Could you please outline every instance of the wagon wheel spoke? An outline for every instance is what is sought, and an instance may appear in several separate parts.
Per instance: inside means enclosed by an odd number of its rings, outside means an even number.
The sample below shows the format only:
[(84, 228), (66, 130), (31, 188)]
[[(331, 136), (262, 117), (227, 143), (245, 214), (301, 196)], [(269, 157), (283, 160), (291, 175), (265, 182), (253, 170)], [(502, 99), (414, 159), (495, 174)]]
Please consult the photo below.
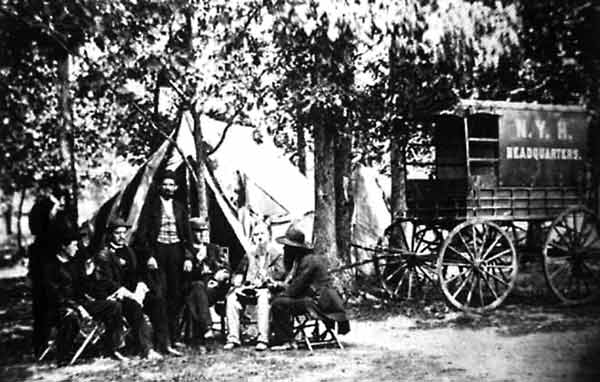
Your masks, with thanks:
[(433, 272), (429, 270), (428, 271), (426, 267), (425, 269), (425, 265), (417, 265), (416, 267), (423, 275), (426, 278), (431, 282), (434, 283), (435, 281), (432, 276)]
[(480, 303), (482, 307), (485, 306), (485, 305), (482, 282), (483, 275), (481, 275), (478, 279), (478, 287), (480, 299)]
[(393, 295), (396, 296), (398, 295), (403, 284), (406, 278), (407, 272), (404, 272), (401, 278), (401, 279), (397, 285), (394, 291)]
[(470, 246), (468, 245), (460, 231), (459, 230), (458, 235), (462, 243), (470, 257), (471, 258), (467, 260), (470, 260), (475, 259), (475, 257), (471, 250)]
[(446, 280), (445, 282), (449, 284), (450, 283), (458, 278), (462, 277), (468, 272), (472, 270), (470, 268), (466, 268), (465, 270), (459, 271), (459, 273), (454, 275), (447, 279)]
[(482, 277), (483, 281), (484, 279), (485, 284), (492, 293), (495, 299), (498, 299), (499, 297), (495, 290), (491, 285), (490, 281), (489, 281), (488, 277)]
[(484, 263), (489, 263), (494, 261), (506, 255), (507, 254), (512, 252), (513, 251), (509, 248), (507, 249), (495, 254), (491, 257), (484, 260)]
[(505, 286), (509, 286), (509, 283), (505, 280), (492, 273), (488, 272), (487, 270), (483, 270), (483, 272), (491, 277), (496, 281), (504, 285)]
[[(407, 268), (403, 262), (400, 266), (395, 269), (392, 273), (387, 275), (385, 278), (386, 281), (390, 281), (392, 279), (401, 271)], [(385, 273), (384, 274), (385, 276)]]
[[(550, 242), (548, 245), (564, 253), (568, 253), (568, 249), (565, 247), (560, 245), (553, 242)], [(556, 256), (552, 256), (552, 258), (558, 257)]]
[(500, 234), (496, 233), (496, 236), (492, 243), (493, 244), (490, 244), (486, 250), (481, 256), (481, 258), (485, 260), (498, 243), (502, 237)]
[(487, 269), (496, 269), (501, 270), (511, 269), (515, 268), (511, 265), (492, 264), (486, 264), (485, 267)]
[(457, 254), (463, 258), (467, 263), (467, 264), (471, 264), (472, 263), (472, 259), (470, 258), (462, 252), (455, 248), (451, 245), (450, 244), (446, 247), (449, 249), (453, 252)]
[(560, 239), (560, 240), (557, 241), (560, 243), (567, 243), (569, 242), (563, 233), (558, 230), (558, 228), (560, 227), (556, 226), (552, 228), (552, 231), (557, 233)]
[(467, 283), (472, 277), (472, 270), (469, 270), (469, 273), (461, 283), (453, 294), (453, 298), (456, 298), (459, 293), (460, 293)]
[(477, 281), (477, 277), (474, 275), (476, 274), (472, 274), (470, 286), (469, 291), (467, 295), (466, 301), (466, 305), (469, 306), (471, 305), (471, 300)]

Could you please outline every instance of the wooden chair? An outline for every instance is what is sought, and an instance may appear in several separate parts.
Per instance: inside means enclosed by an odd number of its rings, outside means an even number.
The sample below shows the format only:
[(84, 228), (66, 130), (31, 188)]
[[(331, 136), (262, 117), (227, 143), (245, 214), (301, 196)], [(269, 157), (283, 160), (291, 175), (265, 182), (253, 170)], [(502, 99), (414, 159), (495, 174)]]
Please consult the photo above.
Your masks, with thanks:
[(312, 352), (315, 347), (336, 347), (344, 350), (344, 348), (336, 332), (337, 328), (337, 323), (329, 319), (315, 311), (310, 311), (293, 317), (294, 323), (294, 337), (298, 342), (299, 345), (304, 345)]

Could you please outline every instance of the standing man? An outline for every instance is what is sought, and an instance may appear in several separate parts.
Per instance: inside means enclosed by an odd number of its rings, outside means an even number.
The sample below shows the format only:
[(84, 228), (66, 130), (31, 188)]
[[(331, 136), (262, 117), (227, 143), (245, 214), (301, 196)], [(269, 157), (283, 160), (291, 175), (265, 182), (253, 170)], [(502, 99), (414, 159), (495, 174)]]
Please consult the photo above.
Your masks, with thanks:
[(65, 193), (58, 187), (52, 190), (45, 189), (37, 199), (29, 213), (29, 225), (30, 231), (35, 237), (34, 241), (28, 250), (29, 264), (28, 275), (31, 281), (32, 295), (33, 335), (32, 341), (34, 354), (37, 358), (47, 345), (50, 332), (49, 312), (50, 308), (48, 304), (49, 298), (43, 275), (44, 269), (48, 263), (54, 262), (54, 258), (60, 248), (60, 235), (75, 225), (69, 220), (65, 210), (66, 200)]
[(293, 258), (292, 276), (284, 291), (272, 300), (271, 308), (274, 336), (279, 345), (272, 350), (287, 350), (293, 348), (293, 316), (307, 312), (318, 312), (331, 322), (337, 321), (340, 325), (338, 331), (341, 335), (347, 333), (350, 329), (341, 297), (330, 285), (330, 278), (327, 268), (325, 256), (313, 253), (312, 246), (305, 242), (305, 234), (291, 224), (284, 236), (276, 239), (277, 242), (284, 245), (284, 256)]
[(251, 236), (254, 246), (249, 254), (244, 257), (241, 266), (245, 268), (243, 273), (236, 274), (233, 279), (233, 283), (236, 288), (228, 294), (226, 302), (226, 309), (229, 331), (224, 349), (229, 350), (240, 345), (240, 315), (247, 304), (256, 304), (256, 308), (258, 331), (256, 350), (263, 351), (267, 349), (269, 344), (269, 329), (270, 301), (273, 291), (280, 286), (285, 276), (283, 256), (271, 243), (270, 238), (269, 227), (263, 222), (259, 222), (253, 227)]
[[(144, 266), (148, 269), (148, 276), (152, 275), (149, 285), (150, 290), (166, 298), (170, 345), (174, 345), (178, 337), (178, 320), (183, 302), (183, 272), (192, 270), (193, 249), (192, 244), (192, 235), (187, 210), (183, 204), (173, 199), (175, 193), (177, 189), (174, 172), (168, 170), (163, 177), (159, 192), (159, 197), (151, 202), (148, 219), (140, 228), (140, 233), (138, 238), (144, 247), (143, 252), (145, 256)], [(182, 355), (170, 346), (166, 349), (173, 355)]]

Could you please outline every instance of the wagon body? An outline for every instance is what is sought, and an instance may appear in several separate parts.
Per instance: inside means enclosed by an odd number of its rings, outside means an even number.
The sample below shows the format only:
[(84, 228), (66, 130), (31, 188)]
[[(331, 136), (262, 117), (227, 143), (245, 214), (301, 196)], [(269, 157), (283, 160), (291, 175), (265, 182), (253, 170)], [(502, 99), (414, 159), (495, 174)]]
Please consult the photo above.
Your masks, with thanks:
[(466, 311), (485, 312), (501, 304), (513, 288), (518, 268), (516, 242), (525, 236), (519, 222), (534, 222), (543, 228), (545, 236), (543, 247), (544, 270), (550, 289), (565, 303), (583, 303), (600, 293), (600, 232), (597, 219), (588, 207), (594, 206), (596, 201), (587, 159), (588, 151), (588, 115), (581, 107), (485, 101), (462, 101), (456, 110), (436, 116), (431, 143), (435, 155), (434, 168), (429, 179), (410, 179), (406, 181), (407, 213), (393, 223), (389, 231), (396, 239), (394, 253), (383, 257), (379, 264), (383, 285), (391, 295), (404, 294), (411, 298), (415, 283), (426, 280), (439, 283), (447, 300), (455, 307)]
[(494, 220), (552, 220), (566, 208), (581, 204), (591, 204), (594, 200), (590, 179), (586, 176), (587, 138), (588, 116), (580, 107), (484, 101), (462, 101), (457, 113), (440, 115), (436, 119), (432, 142), (436, 158), (433, 179), (407, 181), (407, 199), (409, 216), (425, 219), (465, 219), (473, 217), (488, 217)]

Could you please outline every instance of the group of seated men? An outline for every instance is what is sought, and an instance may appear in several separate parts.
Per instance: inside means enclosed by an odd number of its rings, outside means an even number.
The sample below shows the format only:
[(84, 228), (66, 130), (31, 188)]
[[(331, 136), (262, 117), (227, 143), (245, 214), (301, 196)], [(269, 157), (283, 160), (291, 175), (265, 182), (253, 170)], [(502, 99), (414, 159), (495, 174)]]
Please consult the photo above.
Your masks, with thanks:
[[(146, 244), (134, 250), (128, 244), (130, 225), (121, 218), (110, 221), (108, 239), (100, 248), (90, 249), (89, 238), (79, 232), (67, 229), (59, 233), (57, 254), (37, 267), (40, 275), (37, 290), (42, 286), (47, 312), (46, 319), (57, 327), (56, 348), (59, 362), (64, 362), (73, 351), (76, 336), (82, 319), (92, 319), (103, 324), (105, 329), (102, 340), (104, 351), (117, 359), (126, 360), (121, 348), (145, 358), (156, 359), (168, 355), (180, 356), (183, 343), (202, 344), (214, 337), (210, 307), (220, 301), (224, 303), (228, 335), (223, 349), (229, 350), (241, 345), (241, 322), (248, 305), (255, 306), (257, 328), (256, 350), (293, 348), (293, 315), (317, 309), (332, 320), (340, 322), (339, 331), (343, 333), (349, 330), (341, 300), (331, 287), (325, 257), (314, 254), (301, 231), (292, 226), (276, 241), (283, 245), (283, 254), (270, 240), (269, 227), (261, 222), (253, 227), (251, 235), (254, 246), (232, 269), (233, 261), (222, 247), (209, 243), (208, 223), (198, 218), (182, 220), (181, 206), (171, 199), (176, 188), (174, 177), (167, 173), (163, 179), (160, 198), (156, 205), (155, 229), (143, 230), (139, 235)], [(47, 344), (48, 332), (40, 334), (45, 338), (34, 338), (34, 345)], [(188, 329), (182, 337), (182, 319)], [(34, 320), (36, 307), (34, 290)]]

